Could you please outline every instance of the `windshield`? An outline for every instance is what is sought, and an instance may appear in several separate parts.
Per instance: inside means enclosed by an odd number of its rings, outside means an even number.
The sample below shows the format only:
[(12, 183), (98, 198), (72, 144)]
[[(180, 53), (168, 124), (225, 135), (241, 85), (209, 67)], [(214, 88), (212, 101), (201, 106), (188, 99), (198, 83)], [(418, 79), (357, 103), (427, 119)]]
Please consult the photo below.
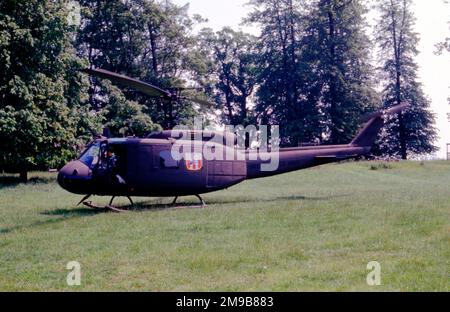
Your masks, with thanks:
[(82, 155), (79, 160), (85, 164), (90, 168), (92, 169), (97, 165), (99, 161), (100, 149), (100, 143), (96, 143), (92, 145), (91, 145)]

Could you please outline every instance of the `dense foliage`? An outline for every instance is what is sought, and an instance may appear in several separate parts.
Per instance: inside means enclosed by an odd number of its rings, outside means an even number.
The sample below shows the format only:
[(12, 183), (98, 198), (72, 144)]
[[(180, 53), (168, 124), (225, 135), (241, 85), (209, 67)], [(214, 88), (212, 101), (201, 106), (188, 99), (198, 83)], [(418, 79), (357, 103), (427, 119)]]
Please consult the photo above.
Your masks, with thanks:
[(46, 0), (15, 1), (5, 0), (0, 3), (0, 77), (0, 170), (20, 171), (24, 179), (29, 168), (51, 168), (59, 166), (75, 155), (81, 145), (99, 125), (97, 116), (90, 114), (85, 96), (87, 89), (86, 80), (76, 71), (85, 65), (76, 55), (71, 39), (75, 28), (69, 24), (67, 19), (68, 11), (67, 6), (61, 2)]
[(435, 116), (430, 110), (430, 103), (422, 90), (422, 86), (417, 76), (418, 67), (414, 59), (419, 52), (417, 48), (419, 40), (418, 34), (414, 32), (415, 19), (411, 11), (412, 0), (387, 0), (378, 2), (378, 9), (380, 13), (380, 19), (377, 26), (377, 41), (380, 47), (380, 61), (382, 65), (382, 73), (383, 89), (382, 93), (384, 106), (388, 107), (406, 101), (410, 103), (410, 110), (400, 114), (386, 126), (379, 143), (380, 148), (379, 153), (383, 155), (398, 157), (405, 159), (410, 155), (422, 155), (436, 151), (434, 143), (437, 138), (437, 134), (434, 126)]
[[(124, 1), (120, 0), (82, 0), (82, 20), (77, 39), (78, 54), (88, 59), (90, 66), (109, 70), (142, 80), (163, 88), (186, 87), (188, 80), (195, 81), (196, 75), (201, 69), (201, 63), (192, 52), (197, 44), (196, 37), (191, 34), (192, 27), (202, 19), (198, 18), (193, 19), (187, 14), (188, 6), (179, 7), (168, 1), (161, 2), (137, 0)], [(110, 98), (108, 94), (103, 92), (105, 88), (94, 78), (90, 91), (90, 103), (99, 109), (106, 107), (109, 112), (109, 117), (115, 119), (116, 125), (112, 127), (114, 135), (120, 135), (113, 129), (128, 127), (126, 123), (130, 120), (139, 120), (140, 126), (135, 125), (131, 127), (140, 127), (144, 132), (134, 132), (129, 134), (143, 135), (147, 132), (158, 129), (160, 124), (163, 128), (170, 128), (180, 123), (187, 123), (189, 119), (198, 113), (192, 103), (181, 101), (171, 104), (163, 101), (148, 98), (131, 90), (123, 92), (125, 97), (120, 101), (121, 105), (134, 106), (129, 101), (135, 101), (141, 103), (142, 107), (137, 110), (119, 109), (135, 115), (123, 116), (114, 116), (115, 108), (108, 108), (111, 99), (116, 108), (119, 102)], [(122, 127), (118, 125), (119, 119), (124, 117)], [(116, 94), (122, 91), (115, 90)]]
[[(366, 19), (367, 5), (363, 0), (250, 0), (252, 9), (244, 22), (258, 27), (261, 34), (257, 37), (227, 27), (217, 32), (206, 28), (196, 33), (193, 29), (204, 21), (200, 16), (189, 16), (188, 5), (178, 6), (170, 1), (142, 0), (19, 1), (3, 0), (0, 4), (0, 163), (0, 170), (21, 171), (24, 177), (27, 170), (58, 167), (76, 154), (84, 144), (97, 135), (103, 126), (108, 126), (114, 136), (143, 136), (152, 131), (182, 123), (191, 124), (193, 115), (211, 120), (218, 116), (217, 121), (231, 125), (268, 124), (279, 125), (283, 146), (324, 143), (335, 144), (348, 143), (358, 128), (362, 115), (381, 106), (388, 107), (405, 100), (411, 103), (412, 109), (394, 119), (385, 129), (377, 149), (378, 154), (405, 158), (435, 151), (434, 115), (429, 111), (429, 103), (418, 80), (415, 59), (419, 37), (414, 32), (414, 19), (410, 7), (411, 0), (385, 0), (377, 3), (379, 21), (376, 30), (376, 43), (379, 48), (380, 77), (376, 76), (372, 58), (375, 44), (370, 41)], [(85, 67), (102, 68), (143, 80), (163, 88), (202, 87), (217, 107), (201, 106), (182, 99), (173, 103), (147, 97), (133, 90), (121, 88), (106, 81), (81, 74), (78, 70)], [(73, 8), (80, 8), (79, 23), (72, 23)], [(439, 45), (440, 50), (448, 49), (448, 40)], [(376, 77), (384, 88), (378, 93)]]

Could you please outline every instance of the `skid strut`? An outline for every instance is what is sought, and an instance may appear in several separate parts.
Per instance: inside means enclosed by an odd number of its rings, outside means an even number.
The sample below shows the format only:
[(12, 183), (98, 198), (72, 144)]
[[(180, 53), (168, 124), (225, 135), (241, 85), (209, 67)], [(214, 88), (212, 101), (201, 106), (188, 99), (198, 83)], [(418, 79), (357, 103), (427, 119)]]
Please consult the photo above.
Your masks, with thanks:
[[(110, 201), (109, 204), (111, 206), (113, 202), (113, 201), (116, 197), (117, 196), (113, 196)], [(126, 196), (130, 202), (132, 204), (130, 205), (134, 205), (134, 204), (130, 196)]]
[[(198, 194), (194, 195), (200, 200), (200, 205), (199, 207), (203, 207), (207, 206), (207, 205), (200, 195)], [(179, 197), (180, 196), (176, 196), (173, 201), (172, 200), (171, 206), (174, 206), (176, 203)], [(192, 207), (196, 207), (198, 206), (190, 206)], [(184, 206), (187, 207), (191, 207), (189, 206)]]
[(196, 195), (195, 195), (200, 201), (202, 207), (206, 206), (206, 204), (202, 197), (198, 194)]
[(78, 203), (76, 206), (78, 206), (82, 203), (83, 203), (89, 198), (93, 195), (92, 194), (88, 194), (82, 198)]

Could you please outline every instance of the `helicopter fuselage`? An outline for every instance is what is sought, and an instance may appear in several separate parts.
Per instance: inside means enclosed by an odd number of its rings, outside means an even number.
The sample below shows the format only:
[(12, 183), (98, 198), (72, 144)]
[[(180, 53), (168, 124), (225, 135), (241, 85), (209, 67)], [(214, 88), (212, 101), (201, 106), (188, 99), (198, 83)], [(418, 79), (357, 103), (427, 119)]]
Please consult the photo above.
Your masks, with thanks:
[[(372, 114), (369, 120), (350, 144), (343, 145), (285, 148), (274, 151), (241, 149), (237, 148), (233, 134), (218, 135), (218, 140), (207, 139), (193, 140), (184, 140), (171, 131), (166, 131), (152, 135), (144, 139), (133, 138), (111, 139), (101, 138), (89, 145), (78, 160), (71, 162), (62, 168), (58, 175), (58, 182), (65, 189), (75, 194), (93, 195), (160, 197), (196, 195), (212, 192), (227, 188), (248, 179), (262, 178), (344, 160), (357, 158), (368, 154), (384, 122), (384, 116), (397, 113), (409, 106), (403, 103), (385, 111)], [(205, 132), (197, 132), (188, 130), (188, 138), (200, 133), (204, 138)], [(178, 156), (176, 147), (183, 146), (188, 148), (178, 149)], [(231, 140), (232, 144), (225, 143)]]
[[(151, 197), (182, 196), (207, 193), (226, 188), (241, 182), (247, 178), (247, 164), (245, 160), (208, 160), (196, 153), (196, 159), (186, 157), (179, 160), (174, 159), (171, 152), (173, 141), (162, 139), (141, 139), (130, 138), (126, 139), (117, 139), (99, 140), (92, 144), (79, 159), (68, 164), (60, 172), (58, 178), (59, 184), (68, 191), (78, 194), (109, 195), (114, 196), (146, 196)], [(82, 157), (93, 148), (98, 149), (98, 158), (91, 162), (88, 157)], [(106, 155), (110, 151), (114, 151), (115, 160), (111, 161)], [(199, 142), (201, 150), (205, 147), (203, 142)], [(237, 155), (238, 150), (232, 150), (233, 154)], [(225, 152), (227, 147), (223, 146)]]
[[(269, 162), (269, 155), (253, 150), (242, 150), (224, 145), (202, 142), (194, 143), (193, 150), (196, 144), (200, 153), (190, 152), (184, 154), (182, 159), (177, 160), (172, 157), (172, 150), (175, 140), (163, 139), (144, 139), (129, 138), (125, 139), (114, 139), (98, 140), (91, 144), (78, 160), (71, 162), (61, 169), (57, 179), (61, 186), (72, 193), (117, 196), (125, 196), (162, 197), (196, 195), (212, 192), (227, 188), (246, 180), (271, 176), (356, 157), (368, 153), (371, 148), (348, 145), (280, 149), (277, 155), (279, 159), (275, 170), (263, 171), (261, 165)], [(204, 157), (205, 149), (220, 149), (220, 156), (213, 159)]]

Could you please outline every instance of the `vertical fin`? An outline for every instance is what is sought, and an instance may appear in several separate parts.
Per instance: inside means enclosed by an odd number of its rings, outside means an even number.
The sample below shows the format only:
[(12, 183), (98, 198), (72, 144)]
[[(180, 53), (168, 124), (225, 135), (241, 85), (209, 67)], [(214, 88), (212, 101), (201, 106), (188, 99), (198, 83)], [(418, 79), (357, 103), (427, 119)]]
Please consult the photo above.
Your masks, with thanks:
[(384, 115), (390, 115), (398, 113), (408, 108), (410, 103), (405, 102), (398, 105), (390, 108), (386, 110), (374, 113), (369, 116), (369, 120), (364, 126), (351, 143), (353, 145), (364, 147), (371, 147), (374, 143), (376, 139), (379, 132), (384, 124)]

